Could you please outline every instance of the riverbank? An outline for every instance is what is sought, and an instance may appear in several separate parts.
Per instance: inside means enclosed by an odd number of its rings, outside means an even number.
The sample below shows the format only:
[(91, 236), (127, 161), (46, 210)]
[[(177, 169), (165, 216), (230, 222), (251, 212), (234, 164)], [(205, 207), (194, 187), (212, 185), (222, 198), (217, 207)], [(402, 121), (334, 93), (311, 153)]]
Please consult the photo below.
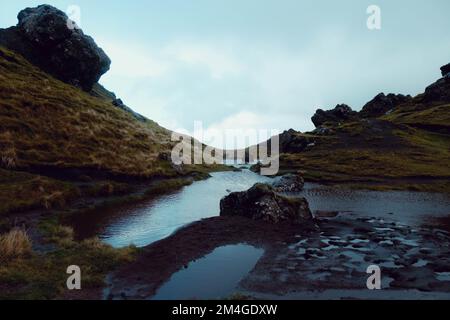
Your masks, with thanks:
[[(219, 166), (188, 168), (189, 173), (182, 177), (165, 179), (160, 178), (145, 182), (129, 183), (109, 181), (92, 181), (83, 183), (77, 182), (62, 181), (58, 182), (76, 188), (76, 196), (69, 201), (63, 201), (56, 206), (42, 206), (41, 202), (28, 208), (37, 208), (33, 210), (12, 210), (12, 212), (3, 212), (0, 217), (1, 249), (2, 251), (8, 242), (12, 248), (7, 255), (2, 253), (0, 271), (0, 299), (95, 299), (99, 297), (103, 287), (106, 274), (121, 264), (131, 262), (139, 251), (135, 246), (131, 245), (120, 248), (115, 248), (98, 240), (95, 236), (81, 240), (77, 238), (73, 230), (67, 223), (74, 216), (100, 211), (123, 204), (144, 201), (175, 191), (196, 181), (209, 178), (209, 173), (222, 170), (233, 170), (232, 168)], [(71, 264), (79, 265), (83, 271), (83, 291), (69, 291), (64, 287), (67, 278), (66, 269)], [(47, 180), (44, 176), (37, 181), (31, 180), (30, 187), (37, 188), (35, 184)], [(24, 193), (11, 195), (6, 201), (14, 201)], [(23, 235), (21, 238), (14, 237), (16, 230), (21, 230)], [(29, 177), (26, 173), (11, 173), (11, 175)], [(18, 252), (23, 245), (28, 249)], [(12, 180), (5, 179), (5, 184)], [(22, 180), (19, 185), (24, 185)], [(9, 189), (10, 193), (15, 189)]]

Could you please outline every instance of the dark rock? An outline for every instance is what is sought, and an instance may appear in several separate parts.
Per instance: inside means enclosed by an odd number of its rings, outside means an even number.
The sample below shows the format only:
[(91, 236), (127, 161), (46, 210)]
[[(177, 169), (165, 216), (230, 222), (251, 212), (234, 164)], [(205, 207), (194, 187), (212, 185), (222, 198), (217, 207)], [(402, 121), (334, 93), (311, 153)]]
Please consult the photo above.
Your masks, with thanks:
[(303, 177), (299, 174), (287, 174), (279, 178), (274, 182), (273, 182), (272, 186), (275, 192), (299, 192), (303, 190), (304, 185), (304, 181)]
[(139, 121), (144, 122), (148, 121), (147, 120), (147, 118), (136, 112), (124, 104), (122, 100), (120, 99), (114, 99), (112, 102), (113, 105), (125, 111), (130, 114), (136, 119)]
[(384, 93), (380, 93), (365, 105), (360, 113), (361, 117), (371, 118), (375, 118), (386, 114), (394, 109), (399, 105), (409, 101), (413, 98), (409, 95), (405, 96), (406, 95), (398, 94), (399, 95), (391, 94), (385, 95)]
[(445, 76), (450, 73), (450, 63), (448, 64), (447, 64), (443, 66), (440, 69), (443, 77), (444, 76)]
[(124, 105), (123, 101), (120, 99), (114, 99), (116, 100), (112, 100), (114, 101), (112, 102), (114, 106), (120, 107)]
[(440, 79), (431, 85), (427, 87), (423, 96), (423, 102), (426, 103), (435, 103), (433, 102), (450, 103), (450, 74), (447, 74), (446, 76)]
[(166, 161), (171, 161), (171, 153), (169, 152), (161, 152), (160, 154), (159, 152), (158, 158), (159, 160)]
[(310, 144), (315, 142), (314, 138), (302, 134), (292, 129), (283, 132), (279, 137), (280, 152), (285, 153), (295, 153), (304, 151)]
[(326, 135), (324, 136), (331, 135), (332, 135), (336, 132), (333, 129), (325, 127), (320, 126), (311, 132), (316, 135)]
[(256, 184), (247, 191), (231, 193), (220, 201), (221, 216), (241, 216), (250, 218), (256, 220), (261, 220), (276, 223), (283, 221), (300, 222), (307, 220), (311, 220), (313, 217), (306, 199), (302, 198), (290, 198), (277, 194), (271, 186), (266, 184)]
[(325, 111), (321, 109), (318, 109), (312, 118), (312, 121), (317, 128), (328, 122), (338, 123), (357, 118), (357, 112), (353, 111), (348, 105), (344, 104), (338, 105), (332, 110)]
[(69, 28), (73, 24), (65, 13), (49, 5), (41, 5), (34, 8), (28, 8), (20, 12), (18, 16), (19, 21), (16, 27), (0, 30), (0, 44), (22, 55), (34, 64), (46, 72), (67, 83), (78, 86), (89, 92), (103, 74), (109, 70), (111, 61), (102, 49), (98, 47), (92, 38), (84, 34), (80, 28)]

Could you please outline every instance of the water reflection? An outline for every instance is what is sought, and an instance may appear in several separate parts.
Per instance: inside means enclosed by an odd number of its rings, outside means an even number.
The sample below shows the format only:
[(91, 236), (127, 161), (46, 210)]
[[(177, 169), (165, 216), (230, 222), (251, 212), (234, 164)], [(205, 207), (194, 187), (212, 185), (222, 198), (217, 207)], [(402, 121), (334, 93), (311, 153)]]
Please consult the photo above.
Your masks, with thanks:
[[(98, 236), (106, 242), (116, 247), (126, 246), (132, 244), (139, 246), (145, 246), (168, 236), (181, 226), (206, 218), (218, 216), (220, 212), (220, 199), (230, 192), (246, 190), (258, 182), (271, 182), (270, 178), (258, 175), (248, 170), (240, 172), (227, 172), (213, 173), (210, 179), (198, 182), (179, 191), (150, 201), (129, 205), (125, 205), (90, 213), (86, 216), (78, 217), (74, 224), (75, 229), (82, 237)], [(296, 194), (306, 197), (312, 210), (326, 210), (346, 212), (350, 215), (360, 216), (383, 217), (400, 221), (405, 224), (420, 224), (428, 217), (438, 217), (450, 214), (450, 196), (442, 194), (413, 192), (393, 191), (387, 192), (350, 190), (307, 183), (303, 192)]]
[(153, 298), (155, 300), (178, 300), (201, 299), (219, 299), (228, 297), (234, 293), (240, 281), (252, 270), (263, 253), (263, 250), (247, 245), (239, 244), (241, 245), (231, 245), (217, 248), (213, 252), (201, 259), (192, 263), (186, 268), (172, 275), (169, 281), (162, 286)]

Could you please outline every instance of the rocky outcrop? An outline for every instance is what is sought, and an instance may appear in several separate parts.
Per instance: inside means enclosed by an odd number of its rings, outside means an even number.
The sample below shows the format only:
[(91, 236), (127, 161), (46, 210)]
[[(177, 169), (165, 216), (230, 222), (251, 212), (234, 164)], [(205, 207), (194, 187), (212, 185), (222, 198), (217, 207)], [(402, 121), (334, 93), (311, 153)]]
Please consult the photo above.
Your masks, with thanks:
[(275, 192), (299, 192), (303, 190), (304, 185), (304, 181), (303, 177), (299, 174), (288, 174), (276, 179), (277, 180), (272, 183), (272, 186)]
[(397, 94), (391, 94), (385, 95), (384, 93), (380, 93), (365, 105), (360, 113), (360, 116), (366, 118), (375, 118), (384, 115), (389, 112), (395, 109), (399, 105), (409, 101), (413, 98), (409, 95), (406, 96), (401, 94), (395, 95)]
[(221, 200), (220, 204), (221, 216), (241, 216), (256, 220), (261, 220), (273, 223), (278, 223), (284, 221), (289, 221), (295, 223), (313, 219), (309, 205), (305, 198), (290, 198), (280, 195), (275, 192), (274, 188), (266, 184), (256, 184), (247, 191), (232, 193)]
[(315, 142), (314, 138), (303, 135), (299, 132), (292, 129), (288, 130), (279, 135), (279, 139), (280, 151), (284, 153), (295, 153), (304, 151), (310, 144)]
[(348, 105), (344, 104), (339, 104), (335, 108), (331, 110), (325, 111), (321, 109), (318, 109), (312, 118), (312, 121), (317, 128), (328, 122), (338, 123), (353, 119), (357, 117), (357, 112), (353, 111)]
[(93, 86), (110, 67), (111, 61), (102, 49), (98, 47), (92, 38), (84, 34), (68, 17), (65, 13), (49, 5), (43, 5), (33, 8), (27, 8), (19, 13), (17, 26), (6, 29), (0, 29), (0, 45), (19, 53), (41, 69), (59, 79), (70, 84), (78, 86), (87, 91), (91, 90)]
[(450, 74), (447, 74), (446, 76), (440, 79), (431, 85), (427, 87), (423, 96), (423, 103), (433, 103), (437, 102), (444, 103), (450, 103)]
[(321, 126), (320, 126), (311, 132), (316, 135), (323, 136), (333, 135), (336, 132), (333, 129)]
[(440, 68), (442, 76), (444, 77), (448, 74), (450, 73), (450, 63), (448, 64), (447, 64), (443, 66)]

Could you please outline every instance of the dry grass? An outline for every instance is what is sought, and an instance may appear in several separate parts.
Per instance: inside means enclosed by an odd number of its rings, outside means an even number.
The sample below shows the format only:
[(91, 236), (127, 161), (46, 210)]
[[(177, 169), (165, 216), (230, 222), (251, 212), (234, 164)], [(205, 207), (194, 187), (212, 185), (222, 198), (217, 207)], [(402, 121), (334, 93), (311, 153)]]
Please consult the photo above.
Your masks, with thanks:
[(51, 209), (64, 207), (66, 204), (80, 195), (79, 189), (69, 183), (56, 180), (45, 177), (27, 173), (7, 170), (0, 168), (0, 215), (13, 212), (24, 211), (34, 209)]
[(143, 177), (173, 175), (173, 170), (163, 161), (158, 158), (160, 152), (171, 150), (170, 132), (151, 121), (144, 123), (137, 121), (128, 113), (112, 105), (110, 101), (92, 96), (76, 88), (59, 81), (41, 71), (16, 54), (0, 47), (0, 73), (2, 77), (0, 84), (0, 152), (1, 166), (8, 168), (25, 168), (42, 165), (58, 168), (90, 168), (120, 174)]
[(10, 259), (0, 264), (0, 288), (5, 290), (0, 290), (0, 300), (5, 299), (58, 299), (66, 297), (71, 298), (66, 286), (67, 276), (66, 272), (67, 266), (75, 264), (80, 266), (83, 271), (83, 293), (93, 291), (100, 291), (103, 286), (106, 274), (115, 269), (118, 265), (132, 261), (136, 255), (138, 250), (134, 247), (129, 247), (117, 249), (102, 243), (97, 239), (91, 239), (80, 242), (76, 242), (71, 239), (71, 231), (65, 227), (55, 227), (51, 230), (56, 233), (48, 236), (54, 239), (55, 250), (44, 254), (33, 254), (25, 255), (20, 259)]
[(30, 254), (32, 250), (31, 242), (26, 231), (22, 229), (15, 228), (5, 234), (0, 236), (0, 257), (5, 260), (20, 258)]
[[(281, 171), (306, 170), (306, 179), (314, 181), (324, 181), (340, 183), (356, 183), (367, 181), (379, 183), (383, 181), (386, 187), (386, 179), (397, 183), (391, 185), (397, 189), (413, 189), (428, 190), (448, 192), (448, 184), (444, 182), (450, 180), (450, 136), (445, 134), (407, 126), (403, 123), (395, 123), (388, 121), (373, 121), (371, 122), (351, 122), (335, 127), (335, 135), (323, 137), (316, 137), (316, 146), (301, 153), (283, 154), (280, 158)], [(427, 119), (428, 123), (437, 126), (440, 122)], [(449, 115), (441, 114), (442, 119)], [(447, 106), (446, 113), (450, 113)]]

